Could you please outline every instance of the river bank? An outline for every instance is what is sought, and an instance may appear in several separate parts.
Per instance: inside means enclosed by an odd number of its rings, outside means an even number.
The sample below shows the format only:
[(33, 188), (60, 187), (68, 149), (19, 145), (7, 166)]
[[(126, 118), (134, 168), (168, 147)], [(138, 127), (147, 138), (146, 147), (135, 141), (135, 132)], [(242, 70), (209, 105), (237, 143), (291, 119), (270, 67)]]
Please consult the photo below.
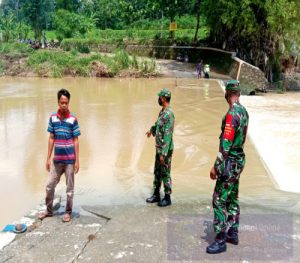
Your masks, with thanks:
[(56, 78), (67, 77), (95, 77), (99, 78), (126, 77), (152, 77), (157, 75), (155, 61), (154, 59), (143, 57), (129, 56), (125, 50), (121, 49), (116, 49), (113, 53), (105, 54), (98, 52), (84, 53), (80, 53), (74, 50), (69, 51), (65, 51), (59, 48), (49, 49), (34, 50), (28, 45), (20, 43), (0, 43), (0, 75), (4, 76), (25, 77), (52, 77)]
[[(57, 48), (34, 50), (27, 45), (19, 43), (11, 44), (0, 44), (0, 76), (25, 77), (59, 78), (64, 77), (84, 77), (107, 78), (117, 77), (120, 78), (170, 77), (181, 78), (197, 78), (196, 67), (195, 63), (180, 62), (175, 60), (167, 59), (157, 59), (144, 56), (131, 56), (125, 50), (116, 48), (109, 53), (97, 52), (93, 52), (86, 54), (78, 52), (74, 50), (68, 51)], [(211, 67), (210, 77), (217, 79), (229, 79), (229, 76), (216, 67)]]

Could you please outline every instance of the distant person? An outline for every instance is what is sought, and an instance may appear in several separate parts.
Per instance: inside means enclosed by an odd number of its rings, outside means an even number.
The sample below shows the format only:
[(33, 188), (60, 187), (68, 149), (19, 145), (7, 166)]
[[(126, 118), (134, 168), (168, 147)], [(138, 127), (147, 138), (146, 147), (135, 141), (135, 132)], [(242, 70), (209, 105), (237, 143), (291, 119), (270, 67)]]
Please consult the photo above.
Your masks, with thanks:
[[(171, 169), (171, 163), (174, 146), (173, 143), (174, 115), (169, 105), (171, 98), (171, 92), (166, 89), (162, 89), (158, 94), (158, 103), (162, 108), (159, 114), (158, 118), (156, 122), (146, 134), (148, 138), (152, 135), (156, 137), (156, 152), (154, 172), (154, 180), (153, 184), (154, 188), (154, 192), (152, 196), (146, 199), (146, 203), (158, 203), (158, 207), (159, 206), (163, 207), (171, 205), (171, 198), (170, 196), (172, 192)], [(163, 182), (165, 195), (161, 201), (160, 194), (160, 187)]]
[(210, 78), (209, 74), (210, 72), (210, 68), (209, 64), (205, 64), (204, 68), (203, 72), (204, 70), (204, 77), (208, 79)]
[[(69, 110), (70, 94), (66, 89), (59, 90), (57, 95), (58, 101), (58, 110), (50, 116), (48, 131), (50, 134), (48, 144), (48, 152), (46, 164), (46, 169), (49, 173), (48, 182), (46, 188), (46, 205), (47, 209), (39, 214), (39, 219), (43, 220), (44, 218), (53, 216), (53, 204), (55, 189), (60, 180), (62, 174), (64, 173), (66, 178), (66, 184), (67, 188), (66, 191), (67, 197), (65, 213), (63, 217), (63, 222), (69, 222), (71, 218), (73, 204), (74, 184), (74, 173), (76, 174), (79, 170), (79, 143), (78, 136), (81, 135), (77, 119)], [(51, 159), (53, 149), (54, 147), (54, 155), (53, 162)]]
[(238, 81), (232, 80), (227, 83), (225, 90), (225, 95), (229, 108), (222, 121), (220, 140), (219, 151), (215, 162), (210, 172), (210, 177), (213, 181), (217, 179), (213, 195), (213, 201), (214, 219), (213, 224), (216, 235), (215, 240), (212, 244), (207, 247), (207, 253), (214, 254), (220, 253), (226, 251), (226, 242), (238, 245), (239, 241), (238, 237), (238, 233), (240, 210), (238, 198), (239, 190), (239, 179), (245, 165), (245, 154), (243, 149), (247, 134), (249, 116), (245, 107), (240, 104), (239, 100), (241, 89)]
[(202, 60), (198, 62), (196, 66), (197, 73), (197, 77), (198, 79), (201, 78), (202, 72), (203, 68), (202, 70), (203, 66), (203, 60)]

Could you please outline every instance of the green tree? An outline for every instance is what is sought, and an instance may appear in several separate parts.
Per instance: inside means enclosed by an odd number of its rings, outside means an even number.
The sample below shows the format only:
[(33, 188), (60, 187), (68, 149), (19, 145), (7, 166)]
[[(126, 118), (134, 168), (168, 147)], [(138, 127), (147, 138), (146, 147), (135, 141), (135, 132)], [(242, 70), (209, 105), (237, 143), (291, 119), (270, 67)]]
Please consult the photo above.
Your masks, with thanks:
[(16, 22), (20, 24), (24, 23), (30, 25), (34, 33), (35, 39), (39, 39), (41, 36), (42, 30), (49, 28), (51, 24), (51, 17), (53, 12), (55, 8), (55, 0), (3, 0), (1, 4), (1, 8), (3, 11), (4, 15), (8, 15), (9, 13), (13, 13), (16, 18)]
[(83, 5), (83, 11), (86, 16), (93, 16), (96, 20), (96, 26), (101, 29), (108, 29), (106, 28), (115, 29), (119, 29), (121, 28), (125, 25), (122, 21), (121, 12), (118, 0), (91, 0), (93, 1), (89, 1)]
[(82, 2), (84, 2), (84, 0), (83, 1), (77, 0), (56, 0), (56, 10), (63, 9), (67, 10), (71, 12), (78, 12), (80, 10)]
[(201, 0), (196, 0), (195, 2), (194, 9), (195, 14), (196, 12), (197, 20), (196, 29), (195, 31), (194, 42), (196, 42), (198, 38), (198, 34), (200, 26), (200, 16), (201, 12), (199, 11), (201, 11), (200, 6), (201, 8)]
[(278, 58), (283, 53), (282, 46), (286, 46), (286, 42), (294, 41), (299, 31), (299, 8), (297, 8), (295, 1), (289, 0), (221, 0), (217, 1), (211, 0), (202, 0), (202, 11), (205, 16), (208, 24), (211, 30), (211, 42), (217, 46), (226, 49), (236, 51), (240, 57), (260, 67), (266, 71), (271, 66), (278, 62)]
[[(187, 13), (191, 9), (193, 2), (194, 1), (186, 0), (157, 0), (153, 1), (150, 2), (153, 2), (153, 7), (157, 8), (163, 12), (165, 16), (169, 18), (171, 23), (175, 22), (175, 18), (176, 16), (180, 16)], [(172, 39), (175, 36), (174, 31), (171, 31), (170, 35)]]
[(56, 12), (54, 18), (54, 22), (58, 39), (61, 40), (65, 38), (70, 38), (78, 36), (83, 37), (89, 31), (95, 28), (95, 21), (93, 18), (89, 18), (85, 16), (70, 12), (66, 10), (61, 9)]
[(3, 12), (0, 16), (0, 30), (2, 33), (2, 40), (5, 42), (7, 42), (15, 38), (16, 30), (15, 32), (16, 24), (16, 18), (14, 14), (13, 13), (9, 13), (6, 15), (4, 15)]

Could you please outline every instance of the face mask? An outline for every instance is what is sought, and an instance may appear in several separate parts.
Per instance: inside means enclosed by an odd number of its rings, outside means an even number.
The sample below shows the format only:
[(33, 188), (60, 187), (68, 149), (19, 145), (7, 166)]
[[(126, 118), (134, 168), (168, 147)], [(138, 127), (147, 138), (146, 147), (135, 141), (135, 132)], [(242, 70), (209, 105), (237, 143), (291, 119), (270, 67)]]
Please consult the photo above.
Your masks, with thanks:
[(158, 103), (161, 107), (163, 103), (161, 98), (159, 96), (158, 101)]

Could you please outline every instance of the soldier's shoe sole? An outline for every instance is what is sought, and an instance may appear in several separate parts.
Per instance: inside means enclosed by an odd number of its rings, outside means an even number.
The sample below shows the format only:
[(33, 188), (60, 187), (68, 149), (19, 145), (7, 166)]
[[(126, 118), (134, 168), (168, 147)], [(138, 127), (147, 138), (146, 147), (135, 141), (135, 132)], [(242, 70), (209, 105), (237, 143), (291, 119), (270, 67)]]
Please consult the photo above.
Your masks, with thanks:
[(173, 205), (171, 204), (173, 203), (164, 204), (158, 203), (157, 205), (160, 207), (165, 207)]
[(218, 253), (226, 252), (227, 248), (225, 245), (223, 248), (218, 250), (212, 251), (207, 248), (206, 251), (208, 254), (220, 254)]
[(146, 203), (158, 203), (162, 200), (158, 199), (156, 200), (152, 200), (146, 199)]

